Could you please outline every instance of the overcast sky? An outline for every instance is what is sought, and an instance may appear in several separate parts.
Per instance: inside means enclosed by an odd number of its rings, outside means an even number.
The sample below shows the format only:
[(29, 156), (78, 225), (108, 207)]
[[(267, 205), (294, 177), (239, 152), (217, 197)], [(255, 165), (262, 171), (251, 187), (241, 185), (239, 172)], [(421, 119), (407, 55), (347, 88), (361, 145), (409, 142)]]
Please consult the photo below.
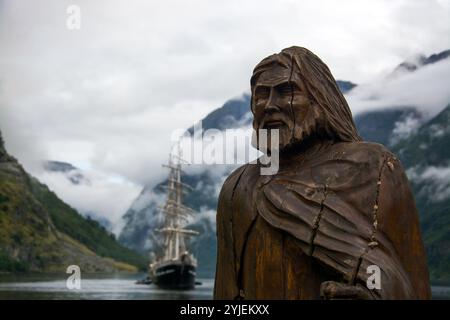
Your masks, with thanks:
[[(44, 159), (62, 160), (109, 177), (111, 184), (102, 195), (106, 199), (122, 194), (124, 204), (114, 209), (116, 217), (145, 183), (160, 180), (164, 171), (157, 169), (168, 156), (170, 133), (177, 128), (186, 128), (229, 99), (249, 90), (249, 80), (253, 67), (264, 57), (292, 45), (305, 46), (320, 56), (329, 66), (336, 78), (363, 84), (391, 71), (397, 64), (419, 53), (428, 55), (450, 48), (450, 0), (310, 1), (210, 1), (183, 1), (39, 0), (0, 0), (0, 125), (8, 150), (22, 162), (29, 171), (37, 173), (36, 163)], [(81, 8), (81, 30), (69, 30), (66, 26), (67, 8), (72, 3)]]

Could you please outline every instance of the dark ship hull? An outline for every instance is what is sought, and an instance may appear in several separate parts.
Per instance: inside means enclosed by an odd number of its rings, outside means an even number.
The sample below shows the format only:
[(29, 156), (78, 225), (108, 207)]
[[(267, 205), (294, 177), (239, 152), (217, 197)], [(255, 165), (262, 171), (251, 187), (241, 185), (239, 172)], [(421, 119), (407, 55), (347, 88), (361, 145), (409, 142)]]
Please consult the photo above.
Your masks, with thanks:
[(172, 262), (174, 263), (166, 263), (159, 266), (155, 266), (152, 276), (152, 282), (159, 287), (164, 289), (185, 290), (193, 289), (195, 286), (196, 270), (196, 266), (191, 264)]

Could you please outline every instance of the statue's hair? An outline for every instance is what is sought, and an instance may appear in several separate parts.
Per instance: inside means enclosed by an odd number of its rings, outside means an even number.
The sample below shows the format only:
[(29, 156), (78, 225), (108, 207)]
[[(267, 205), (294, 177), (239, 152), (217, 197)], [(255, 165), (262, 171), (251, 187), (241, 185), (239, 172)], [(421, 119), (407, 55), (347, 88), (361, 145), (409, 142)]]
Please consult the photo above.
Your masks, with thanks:
[(261, 74), (277, 65), (284, 67), (291, 70), (291, 79), (298, 78), (301, 80), (309, 96), (323, 111), (325, 118), (327, 131), (335, 140), (348, 142), (361, 140), (354, 123), (350, 109), (335, 80), (329, 69), (323, 61), (313, 53), (307, 49), (302, 47), (293, 46), (285, 49), (262, 60), (255, 68), (250, 82), (252, 90), (251, 106), (253, 111), (253, 101), (254, 87), (258, 79)]

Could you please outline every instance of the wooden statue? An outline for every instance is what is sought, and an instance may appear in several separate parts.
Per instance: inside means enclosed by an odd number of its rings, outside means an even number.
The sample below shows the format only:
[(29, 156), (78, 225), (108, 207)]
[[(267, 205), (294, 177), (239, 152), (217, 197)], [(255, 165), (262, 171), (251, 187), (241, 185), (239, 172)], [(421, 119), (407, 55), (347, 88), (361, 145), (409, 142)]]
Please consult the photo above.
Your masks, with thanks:
[[(217, 216), (218, 255), (214, 293), (216, 299), (430, 299), (430, 290), (426, 260), (417, 211), (407, 178), (398, 159), (382, 145), (362, 141), (355, 127), (349, 107), (328, 67), (315, 55), (305, 48), (291, 47), (264, 59), (255, 67), (251, 80), (253, 129), (279, 129), (279, 171), (272, 175), (261, 175), (261, 164), (248, 164), (239, 168), (228, 177), (220, 193)], [(376, 267), (380, 271), (378, 289), (367, 285)]]

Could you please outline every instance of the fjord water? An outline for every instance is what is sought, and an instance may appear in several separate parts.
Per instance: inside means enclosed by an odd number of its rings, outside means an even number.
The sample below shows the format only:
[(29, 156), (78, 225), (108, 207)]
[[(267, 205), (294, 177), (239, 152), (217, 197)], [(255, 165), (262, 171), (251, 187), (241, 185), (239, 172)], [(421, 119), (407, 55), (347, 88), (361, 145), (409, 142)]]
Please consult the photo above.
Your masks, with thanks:
[(197, 279), (203, 284), (196, 286), (195, 290), (183, 291), (162, 290), (153, 285), (141, 285), (135, 284), (136, 280), (140, 280), (145, 278), (146, 274), (92, 274), (82, 276), (80, 290), (75, 289), (69, 290), (66, 285), (66, 280), (69, 274), (18, 274), (14, 275), (10, 274), (0, 275), (0, 300), (15, 299), (62, 299), (66, 300), (77, 299), (100, 300), (122, 300), (183, 299), (183, 300), (212, 299), (214, 279)]
[[(81, 290), (74, 289), (70, 290), (66, 287), (66, 280), (69, 275), (63, 274), (0, 274), (0, 300), (17, 299), (62, 299), (66, 300), (76, 299), (99, 300), (149, 300), (156, 299), (205, 300), (212, 299), (214, 279), (197, 279), (203, 284), (196, 286), (195, 290), (183, 291), (162, 290), (153, 285), (141, 285), (135, 284), (136, 280), (140, 280), (145, 278), (146, 274), (94, 274), (84, 275), (81, 280)], [(433, 299), (450, 299), (450, 286), (432, 286)]]

